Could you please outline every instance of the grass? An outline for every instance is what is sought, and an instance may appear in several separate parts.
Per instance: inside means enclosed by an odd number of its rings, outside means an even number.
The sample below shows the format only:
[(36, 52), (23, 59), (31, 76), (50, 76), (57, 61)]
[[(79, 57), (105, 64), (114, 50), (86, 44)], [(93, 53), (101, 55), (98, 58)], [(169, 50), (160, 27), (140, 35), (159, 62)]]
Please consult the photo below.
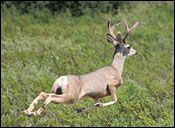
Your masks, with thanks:
[[(80, 17), (70, 17), (65, 14), (54, 16), (44, 13), (35, 17), (29, 14), (21, 15), (13, 7), (11, 10), (5, 9), (2, 16), (1, 25), (1, 83), (1, 126), (91, 126), (104, 126), (108, 127), (117, 126), (174, 126), (174, 36), (174, 6), (171, 2), (158, 4), (144, 2), (137, 5), (133, 8), (129, 8), (125, 7), (118, 10), (118, 14), (114, 15), (110, 14), (98, 14), (94, 16), (85, 15)], [(74, 113), (73, 109), (93, 105), (92, 99), (84, 99), (72, 105), (64, 105), (50, 104), (41, 117), (28, 117), (18, 113), (27, 108), (31, 102), (41, 91), (50, 92), (53, 83), (59, 76), (69, 74), (75, 74), (79, 75), (96, 70), (101, 67), (111, 64), (113, 52), (113, 46), (107, 43), (106, 38), (106, 23), (108, 18), (112, 18), (112, 21), (119, 20), (123, 23), (123, 18), (127, 19), (130, 24), (138, 20), (140, 23), (139, 27), (135, 30), (129, 38), (128, 43), (132, 45), (138, 51), (138, 55), (134, 57), (128, 57), (125, 63), (123, 76), (124, 84), (117, 90), (117, 94), (119, 102), (111, 106), (86, 113), (82, 113), (78, 114)], [(106, 97), (101, 100), (104, 102), (110, 101), (111, 97)], [(124, 27), (122, 26), (120, 31), (124, 32)]]

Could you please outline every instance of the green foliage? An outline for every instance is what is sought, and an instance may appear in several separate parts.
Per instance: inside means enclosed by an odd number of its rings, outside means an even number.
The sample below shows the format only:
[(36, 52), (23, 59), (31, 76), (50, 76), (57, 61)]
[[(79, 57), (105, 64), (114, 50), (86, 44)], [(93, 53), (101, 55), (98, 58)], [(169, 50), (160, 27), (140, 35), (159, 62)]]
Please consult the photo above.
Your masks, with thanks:
[(120, 6), (125, 5), (123, 4), (127, 4), (130, 2), (114, 1), (3, 1), (2, 4), (2, 6), (9, 8), (13, 6), (15, 6), (22, 14), (27, 13), (31, 13), (29, 14), (35, 15), (36, 12), (46, 10), (53, 14), (59, 14), (66, 11), (72, 15), (73, 16), (80, 16), (86, 14), (96, 14), (102, 12), (102, 13), (106, 13), (110, 12), (114, 13), (118, 12), (115, 10)]
[[(174, 64), (173, 60), (174, 56), (174, 3), (170, 2), (162, 2), (158, 3), (146, 2), (141, 2), (134, 4), (126, 5), (118, 9), (117, 14), (106, 14), (100, 13), (92, 15), (85, 15), (78, 17), (72, 17), (67, 13), (63, 13), (56, 15), (52, 15), (48, 9), (35, 11), (35, 15), (28, 13), (21, 14), (15, 6), (10, 7), (3, 7), (1, 23), (1, 51), (1, 85), (1, 126), (82, 126), (104, 126), (108, 127), (115, 126), (174, 126)], [(53, 83), (60, 75), (73, 74), (82, 74), (93, 71), (101, 67), (111, 64), (113, 52), (113, 46), (106, 43), (106, 22), (108, 18), (112, 18), (112, 21), (117, 20), (122, 22), (121, 31), (124, 32), (123, 18), (127, 19), (130, 25), (137, 20), (140, 22), (139, 27), (133, 32), (128, 41), (138, 52), (137, 56), (127, 58), (125, 63), (123, 76), (124, 84), (117, 89), (118, 102), (111, 106), (86, 113), (75, 114), (74, 109), (93, 105), (92, 99), (84, 99), (72, 105), (67, 105), (49, 104), (41, 117), (28, 117), (18, 113), (27, 108), (31, 102), (41, 91), (50, 92)], [(101, 102), (107, 102), (112, 99), (109, 97), (104, 97)]]

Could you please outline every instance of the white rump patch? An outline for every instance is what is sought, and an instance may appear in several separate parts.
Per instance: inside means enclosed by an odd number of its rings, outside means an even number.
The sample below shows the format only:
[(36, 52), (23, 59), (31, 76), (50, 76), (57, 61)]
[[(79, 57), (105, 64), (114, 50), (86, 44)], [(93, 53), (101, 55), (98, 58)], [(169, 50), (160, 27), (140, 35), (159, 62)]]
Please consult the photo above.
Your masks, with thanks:
[(66, 76), (62, 76), (58, 78), (54, 83), (54, 84), (56, 88), (61, 87), (61, 86), (65, 88), (66, 85), (67, 87), (68, 81), (68, 77)]

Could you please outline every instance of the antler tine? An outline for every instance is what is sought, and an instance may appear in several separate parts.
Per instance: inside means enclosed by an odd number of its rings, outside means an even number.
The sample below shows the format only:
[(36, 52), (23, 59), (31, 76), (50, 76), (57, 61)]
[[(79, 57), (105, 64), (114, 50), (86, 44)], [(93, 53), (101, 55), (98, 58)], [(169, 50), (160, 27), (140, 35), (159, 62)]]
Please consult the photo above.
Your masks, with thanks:
[(130, 29), (128, 26), (128, 22), (127, 24), (126, 20), (123, 21), (125, 21), (126, 33), (123, 39), (123, 40), (127, 40), (126, 39), (131, 31), (135, 29), (139, 24), (138, 20)]
[(134, 30), (139, 24), (138, 20), (130, 29), (130, 31)]
[(111, 35), (115, 38), (115, 34), (114, 36), (113, 31), (114, 28), (119, 26), (121, 24), (119, 23), (116, 24), (116, 22), (111, 28), (111, 19), (108, 19), (108, 30)]
[(108, 19), (108, 31), (111, 36), (115, 39), (115, 36), (111, 30), (111, 29), (114, 25), (111, 27), (111, 19)]
[(119, 26), (121, 24), (119, 23), (115, 23), (111, 28), (112, 32), (114, 28)]
[(129, 32), (129, 29), (128, 24), (126, 20), (125, 21), (124, 19), (125, 25), (127, 32)]
[(117, 23), (115, 23), (111, 28), (111, 19), (108, 19), (108, 32), (110, 33), (107, 33), (107, 38), (108, 42), (110, 42), (116, 44), (117, 42), (117, 41), (116, 37), (113, 32), (114, 28), (119, 26), (120, 23), (115, 24)]

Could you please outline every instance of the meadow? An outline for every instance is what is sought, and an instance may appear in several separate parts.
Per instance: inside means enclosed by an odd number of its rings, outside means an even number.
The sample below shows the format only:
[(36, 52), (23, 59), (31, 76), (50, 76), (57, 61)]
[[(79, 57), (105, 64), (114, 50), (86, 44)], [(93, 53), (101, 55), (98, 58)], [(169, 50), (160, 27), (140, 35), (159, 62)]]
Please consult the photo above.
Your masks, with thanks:
[[(157, 126), (155, 127), (169, 126), (174, 127), (174, 3), (172, 2), (158, 4), (145, 2), (140, 2), (130, 9), (126, 6), (119, 8), (116, 14), (107, 13), (109, 14), (98, 13), (95, 15), (84, 15), (77, 17), (70, 16), (69, 13), (64, 13), (54, 16), (47, 12), (42, 11), (35, 15), (26, 14), (20, 15), (15, 8), (8, 9), (4, 9), (1, 18), (1, 126), (14, 126), (19, 127), (34, 126), (64, 126), (62, 127), (71, 126), (91, 126), (89, 127), (98, 126), (110, 127), (117, 126)], [(94, 71), (99, 68), (111, 64), (114, 50), (113, 46), (106, 41), (107, 23), (107, 18), (111, 18), (113, 23), (119, 20), (122, 24), (120, 28), (123, 35), (125, 31), (123, 17), (128, 21), (129, 25), (133, 24), (135, 21), (139, 21), (139, 27), (132, 33), (128, 39), (129, 44), (139, 52), (136, 56), (126, 58), (123, 75), (123, 85), (118, 88), (117, 93), (118, 101), (116, 104), (85, 113), (75, 113), (74, 109), (93, 105), (93, 99), (85, 99), (71, 105), (55, 104), (48, 105), (44, 113), (40, 117), (28, 116), (18, 113), (27, 108), (31, 102), (41, 91), (50, 92), (54, 81), (61, 75), (75, 74), (79, 75)], [(100, 101), (106, 102), (111, 100), (111, 97), (105, 97)]]

